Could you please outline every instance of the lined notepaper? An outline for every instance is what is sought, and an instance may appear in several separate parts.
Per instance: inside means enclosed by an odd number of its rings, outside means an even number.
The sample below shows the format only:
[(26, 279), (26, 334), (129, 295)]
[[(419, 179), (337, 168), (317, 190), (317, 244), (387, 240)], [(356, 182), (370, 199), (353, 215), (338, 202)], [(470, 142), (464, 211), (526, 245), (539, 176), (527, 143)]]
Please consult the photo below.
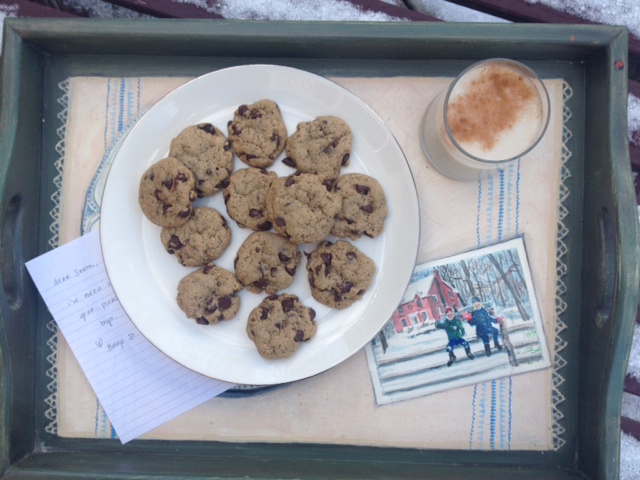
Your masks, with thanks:
[(234, 386), (199, 374), (184, 367), (163, 354), (140, 333), (124, 311), (111, 286), (103, 261), (98, 230), (25, 263), (27, 268), (45, 302), (87, 377), (122, 443), (128, 442)]

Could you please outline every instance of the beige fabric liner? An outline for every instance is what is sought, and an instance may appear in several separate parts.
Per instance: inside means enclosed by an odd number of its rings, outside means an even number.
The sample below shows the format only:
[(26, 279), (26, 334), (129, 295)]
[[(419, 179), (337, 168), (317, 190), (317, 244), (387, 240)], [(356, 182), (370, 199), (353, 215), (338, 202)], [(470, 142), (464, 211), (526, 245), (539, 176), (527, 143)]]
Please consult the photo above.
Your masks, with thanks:
[[(257, 395), (244, 398), (216, 398), (144, 435), (148, 439), (213, 440), (227, 442), (293, 442), (428, 448), (469, 449), (470, 401), (473, 386), (380, 407), (376, 406), (364, 349), (346, 361), (323, 374)], [(441, 78), (394, 77), (390, 78), (339, 78), (334, 80), (356, 94), (376, 112), (394, 133), (410, 164), (418, 190), (422, 215), (421, 237), (418, 264), (476, 248), (475, 204), (478, 184), (452, 181), (435, 172), (426, 161), (420, 148), (418, 133), (421, 117), (430, 100), (449, 80)], [(551, 124), (541, 144), (522, 161), (520, 232), (524, 233), (535, 286), (551, 353), (554, 345), (554, 309), (556, 270), (556, 243), (562, 140), (563, 81), (559, 80), (546, 81), (552, 101)], [(60, 209), (60, 245), (79, 236), (85, 194), (104, 152), (104, 114), (106, 78), (69, 78), (69, 97), (62, 195)], [(552, 370), (548, 369), (513, 377), (513, 425), (511, 449), (552, 450)], [(96, 398), (78, 364), (63, 338), (59, 338), (58, 367), (58, 434), (63, 437), (94, 437)], [(144, 110), (187, 79), (181, 78), (144, 78), (141, 102)]]

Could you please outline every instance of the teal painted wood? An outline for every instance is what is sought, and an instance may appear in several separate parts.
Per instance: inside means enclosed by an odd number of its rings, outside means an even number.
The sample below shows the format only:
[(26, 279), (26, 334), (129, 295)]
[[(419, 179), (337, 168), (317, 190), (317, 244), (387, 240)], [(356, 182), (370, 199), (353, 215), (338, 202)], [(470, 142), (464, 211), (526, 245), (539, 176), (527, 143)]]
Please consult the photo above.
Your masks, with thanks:
[[(36, 324), (38, 301), (34, 301), (35, 290), (30, 288), (23, 262), (23, 256), (35, 254), (37, 250), (39, 199), (39, 158), (41, 158), (40, 127), (34, 127), (34, 120), (42, 117), (42, 97), (32, 92), (41, 92), (43, 88), (42, 59), (34, 50), (25, 45), (17, 35), (10, 30), (5, 32), (6, 52), (3, 56), (2, 93), (2, 115), (0, 119), (0, 195), (2, 210), (0, 225), (2, 229), (0, 252), (2, 295), (0, 299), (1, 330), (0, 348), (1, 364), (0, 383), (3, 387), (0, 393), (0, 468), (5, 467), (32, 451), (35, 437), (35, 383), (37, 359)], [(24, 88), (23, 83), (28, 78), (32, 91)]]
[[(270, 445), (135, 441), (123, 447), (115, 441), (61, 439), (44, 431), (43, 399), (47, 396), (43, 345), (49, 335), (43, 325), (50, 319), (28, 279), (24, 279), (23, 303), (11, 306), (3, 293), (0, 344), (0, 468), (8, 478), (173, 478), (442, 478), (617, 478), (618, 433), (623, 374), (637, 302), (638, 268), (638, 238), (635, 201), (622, 122), (626, 105), (624, 71), (615, 70), (612, 60), (625, 57), (624, 30), (614, 27), (515, 25), (496, 26), (405, 23), (393, 24), (95, 20), (63, 21), (12, 19), (5, 22), (0, 140), (0, 194), (3, 220), (15, 192), (39, 192), (40, 197), (25, 202), (21, 254), (25, 260), (49, 249), (47, 226), (54, 170), (57, 84), (69, 75), (196, 75), (227, 66), (250, 63), (278, 63), (329, 75), (451, 75), (478, 58), (504, 56), (530, 61), (543, 76), (563, 75), (574, 87), (571, 150), (573, 154), (569, 223), (573, 240), (566, 254), (569, 288), (562, 298), (569, 306), (563, 317), (568, 341), (565, 383), (559, 387), (566, 400), (563, 407), (566, 444), (554, 452), (421, 451), (408, 449), (349, 447), (325, 445)], [(603, 209), (607, 209), (613, 233), (602, 247), (599, 242)], [(597, 326), (596, 309), (607, 310), (603, 298), (610, 302), (610, 318)], [(34, 131), (43, 141), (33, 143)], [(38, 171), (42, 180), (33, 178), (32, 171)], [(3, 235), (1, 251), (9, 244)]]

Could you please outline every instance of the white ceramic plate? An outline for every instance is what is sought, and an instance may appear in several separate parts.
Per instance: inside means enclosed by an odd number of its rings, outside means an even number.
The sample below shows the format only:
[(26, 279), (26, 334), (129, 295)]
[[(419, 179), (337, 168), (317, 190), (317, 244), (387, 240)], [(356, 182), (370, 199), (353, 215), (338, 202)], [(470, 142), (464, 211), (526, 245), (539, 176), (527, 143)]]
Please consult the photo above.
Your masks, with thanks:
[[(177, 362), (197, 372), (226, 382), (255, 385), (270, 385), (294, 381), (320, 373), (347, 359), (372, 339), (390, 317), (403, 295), (415, 265), (419, 238), (419, 210), (416, 188), (406, 160), (391, 132), (374, 112), (352, 93), (325, 78), (293, 68), (269, 65), (252, 65), (223, 69), (197, 78), (172, 92), (152, 107), (136, 124), (122, 143), (107, 178), (102, 203), (100, 232), (105, 264), (113, 287), (124, 309), (137, 327), (154, 345)], [(165, 251), (160, 241), (160, 228), (152, 224), (143, 216), (137, 201), (139, 179), (147, 167), (168, 155), (170, 141), (187, 126), (207, 121), (226, 132), (226, 126), (238, 105), (251, 103), (267, 97), (278, 103), (290, 135), (300, 121), (308, 121), (320, 115), (337, 115), (348, 123), (355, 134), (350, 164), (342, 173), (363, 172), (378, 179), (386, 194), (389, 207), (384, 233), (375, 239), (361, 238), (353, 243), (376, 262), (377, 270), (374, 282), (361, 301), (340, 312), (321, 305), (312, 298), (307, 282), (304, 254), (292, 286), (285, 291), (297, 294), (302, 302), (316, 310), (318, 327), (316, 337), (302, 344), (292, 358), (274, 361), (261, 358), (245, 331), (247, 316), (264, 296), (241, 291), (241, 308), (237, 318), (210, 326), (202, 326), (187, 318), (177, 305), (175, 298), (179, 280), (195, 269), (182, 266)], [(230, 221), (233, 242), (216, 264), (233, 271), (233, 260), (240, 245), (250, 232)], [(221, 193), (199, 200), (195, 204), (210, 206), (227, 216)], [(271, 168), (281, 176), (294, 171), (282, 163), (283, 154)], [(236, 158), (235, 169), (246, 168), (244, 164)], [(308, 252), (315, 246), (303, 245), (301, 249)]]

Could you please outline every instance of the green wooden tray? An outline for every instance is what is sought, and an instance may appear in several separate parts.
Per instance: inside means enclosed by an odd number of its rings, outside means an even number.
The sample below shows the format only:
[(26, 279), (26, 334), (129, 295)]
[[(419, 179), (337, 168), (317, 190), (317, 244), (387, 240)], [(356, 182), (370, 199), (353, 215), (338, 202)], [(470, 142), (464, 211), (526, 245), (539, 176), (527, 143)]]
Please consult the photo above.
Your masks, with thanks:
[[(618, 477), (620, 407), (623, 381), (638, 301), (639, 269), (638, 220), (627, 147), (626, 109), (627, 99), (627, 32), (624, 28), (556, 25), (481, 25), (413, 23), (300, 23), (175, 20), (52, 20), (6, 19), (4, 26), (0, 130), (0, 257), (2, 289), (0, 295), (0, 474), (9, 479), (44, 478), (315, 478), (553, 479), (576, 478), (611, 479)], [(60, 438), (45, 431), (44, 413), (47, 323), (51, 319), (24, 267), (25, 261), (49, 250), (48, 214), (52, 207), (58, 83), (73, 75), (159, 75), (194, 76), (235, 64), (276, 63), (334, 76), (453, 75), (475, 60), (491, 57), (507, 57), (525, 61), (544, 77), (563, 76), (573, 85), (571, 129), (572, 175), (568, 178), (571, 194), (565, 202), (571, 213), (566, 220), (572, 233), (565, 258), (567, 288), (560, 299), (568, 305), (561, 319), (568, 327), (562, 334), (566, 341), (562, 410), (565, 444), (556, 451), (442, 451), (326, 445), (278, 444), (233, 444), (212, 442), (134, 441), (124, 446), (115, 441)]]

